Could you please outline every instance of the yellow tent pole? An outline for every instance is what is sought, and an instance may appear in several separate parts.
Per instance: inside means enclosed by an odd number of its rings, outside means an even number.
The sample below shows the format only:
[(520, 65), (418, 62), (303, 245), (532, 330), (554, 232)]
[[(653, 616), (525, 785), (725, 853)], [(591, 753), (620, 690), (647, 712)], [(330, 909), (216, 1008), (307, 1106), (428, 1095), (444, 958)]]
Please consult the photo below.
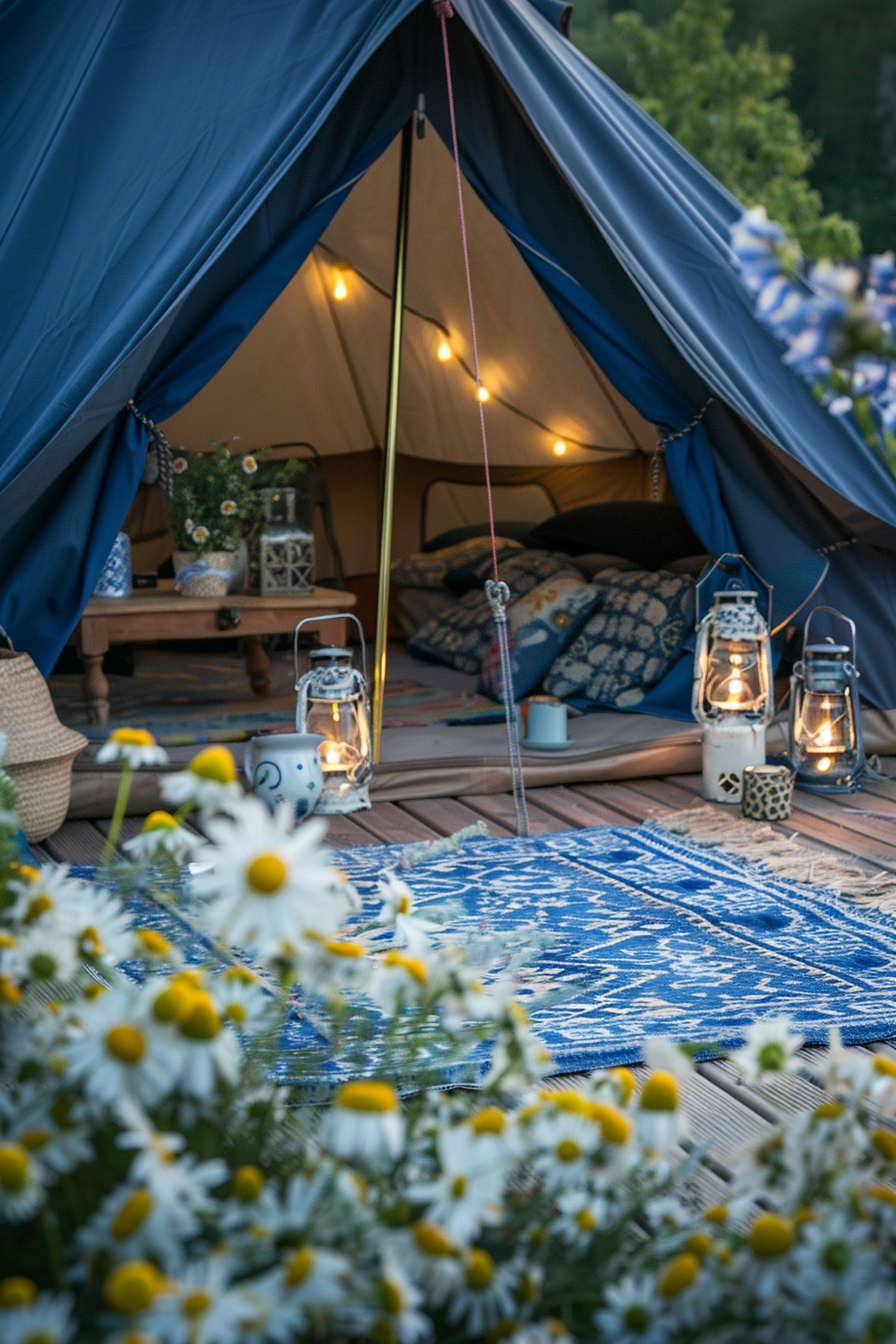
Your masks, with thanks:
[(381, 531), (372, 713), (373, 725), (373, 761), (378, 764), (380, 755), (387, 656), (387, 636), (390, 583), (390, 573), (398, 419), (401, 352), (407, 255), (413, 132), (413, 116), (402, 130), (397, 226), (386, 417)]

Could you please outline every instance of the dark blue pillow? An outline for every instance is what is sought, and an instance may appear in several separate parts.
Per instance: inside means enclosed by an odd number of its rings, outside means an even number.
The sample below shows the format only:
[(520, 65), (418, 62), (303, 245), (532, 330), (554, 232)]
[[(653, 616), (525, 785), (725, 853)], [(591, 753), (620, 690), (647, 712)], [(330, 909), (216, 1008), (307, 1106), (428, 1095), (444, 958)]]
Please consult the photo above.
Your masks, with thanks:
[[(508, 630), (510, 637), (510, 659), (514, 698), (518, 700), (538, 686), (558, 656), (573, 640), (601, 599), (601, 592), (595, 585), (585, 583), (580, 576), (561, 575), (537, 586), (508, 608)], [(498, 700), (503, 700), (503, 683), (497, 637), (483, 660), (479, 691)]]

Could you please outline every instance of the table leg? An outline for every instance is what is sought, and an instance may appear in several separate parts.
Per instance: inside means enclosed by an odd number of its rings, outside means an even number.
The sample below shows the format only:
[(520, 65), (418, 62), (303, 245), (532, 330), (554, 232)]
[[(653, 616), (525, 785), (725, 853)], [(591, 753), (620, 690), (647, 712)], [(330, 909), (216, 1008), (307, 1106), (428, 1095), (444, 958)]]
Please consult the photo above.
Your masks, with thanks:
[(82, 684), (83, 693), (85, 697), (88, 721), (93, 724), (103, 725), (108, 722), (110, 710), (109, 693), (109, 684), (103, 672), (103, 655), (90, 655), (82, 654), (84, 673)]
[(271, 696), (270, 671), (270, 661), (263, 644), (261, 636), (255, 635), (245, 636), (246, 658), (246, 665), (252, 689), (256, 696), (263, 698)]

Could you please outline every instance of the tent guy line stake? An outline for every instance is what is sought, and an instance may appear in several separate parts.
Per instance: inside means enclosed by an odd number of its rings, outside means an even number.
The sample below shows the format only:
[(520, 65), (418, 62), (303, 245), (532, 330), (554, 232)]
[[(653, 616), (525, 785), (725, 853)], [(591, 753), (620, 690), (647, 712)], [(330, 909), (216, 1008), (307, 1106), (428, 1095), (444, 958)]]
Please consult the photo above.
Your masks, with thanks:
[[(510, 597), (510, 587), (499, 578), (493, 501), (490, 476), (486, 427), (483, 401), (477, 397), (480, 425), (492, 556), (493, 578), (485, 583), (485, 592), (494, 617), (501, 670), (501, 690), (504, 705), (513, 796), (518, 836), (529, 836), (529, 823), (520, 750), (518, 709), (515, 701), (510, 654), (507, 615), (507, 607)], [(471, 333), (474, 376), (479, 391), (482, 387), (462, 186), (462, 181), (447, 28), (447, 21), (454, 13), (450, 0), (433, 0), (433, 7), (441, 26), (449, 112)]]

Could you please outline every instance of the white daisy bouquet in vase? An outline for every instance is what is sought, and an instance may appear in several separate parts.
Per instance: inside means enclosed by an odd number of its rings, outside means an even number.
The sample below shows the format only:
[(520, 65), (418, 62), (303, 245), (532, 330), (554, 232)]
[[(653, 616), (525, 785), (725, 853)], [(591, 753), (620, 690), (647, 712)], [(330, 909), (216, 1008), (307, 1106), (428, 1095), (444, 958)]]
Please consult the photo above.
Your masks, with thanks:
[(241, 586), (245, 578), (246, 558), (242, 537), (258, 516), (258, 501), (252, 480), (259, 467), (254, 455), (239, 452), (239, 441), (236, 436), (231, 442), (212, 441), (209, 452), (198, 453), (176, 452), (172, 462), (172, 496), (170, 502), (171, 523), (175, 541), (174, 564), (177, 590), (188, 596), (221, 596)]
[[(420, 902), (398, 874), (386, 871), (364, 902), (335, 866), (318, 819), (295, 826), (287, 808), (272, 814), (240, 788), (232, 755), (218, 745), (201, 751), (185, 771), (163, 777), (165, 803), (104, 867), (90, 874), (29, 866), (16, 857), (14, 799), (0, 784), (0, 1339), (5, 1344), (456, 1344), (462, 1341), (615, 1344), (855, 1344), (896, 1339), (896, 1059), (844, 1049), (836, 1037), (823, 1071), (803, 1084), (815, 1103), (779, 1124), (757, 1114), (754, 1137), (742, 1154), (709, 1152), (687, 1130), (679, 1098), (699, 1085), (689, 1055), (664, 1038), (645, 1042), (643, 1069), (615, 1068), (545, 1084), (550, 1062), (512, 990), (529, 929), (510, 947), (451, 934), (457, 911)], [(730, 1063), (754, 1079), (814, 1067), (786, 1020), (758, 1023)], [(161, 750), (137, 730), (112, 735), (106, 755), (135, 771)]]

